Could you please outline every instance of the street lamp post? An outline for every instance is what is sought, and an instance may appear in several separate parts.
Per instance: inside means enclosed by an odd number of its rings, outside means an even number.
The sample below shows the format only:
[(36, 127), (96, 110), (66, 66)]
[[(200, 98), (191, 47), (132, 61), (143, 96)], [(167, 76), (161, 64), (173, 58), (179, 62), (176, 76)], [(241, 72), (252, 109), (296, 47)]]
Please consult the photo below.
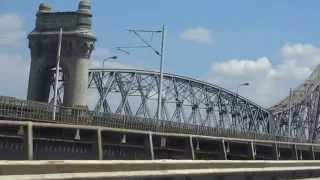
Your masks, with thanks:
[(60, 28), (59, 35), (57, 57), (56, 69), (56, 73), (54, 89), (54, 93), (53, 110), (52, 118), (55, 122), (56, 118), (57, 102), (58, 86), (59, 74), (60, 71), (59, 71), (61, 55), (62, 38), (62, 34), (63, 32), (62, 28)]
[(236, 90), (236, 94), (238, 97), (239, 89), (242, 85), (243, 86), (248, 86), (251, 84), (248, 82), (244, 82), (246, 83), (242, 83), (238, 85)]
[(102, 66), (104, 69), (105, 65), (105, 61), (111, 60), (115, 60), (119, 57), (115, 56), (110, 56), (112, 57), (108, 57), (104, 59), (103, 58)]
[[(238, 106), (238, 102), (239, 92), (240, 87), (244, 86), (248, 86), (251, 84), (248, 82), (244, 82), (246, 83), (242, 83), (238, 85), (236, 89), (236, 92), (235, 99), (236, 97), (235, 104), (236, 102), (235, 106)], [(236, 124), (233, 125), (236, 126)]]

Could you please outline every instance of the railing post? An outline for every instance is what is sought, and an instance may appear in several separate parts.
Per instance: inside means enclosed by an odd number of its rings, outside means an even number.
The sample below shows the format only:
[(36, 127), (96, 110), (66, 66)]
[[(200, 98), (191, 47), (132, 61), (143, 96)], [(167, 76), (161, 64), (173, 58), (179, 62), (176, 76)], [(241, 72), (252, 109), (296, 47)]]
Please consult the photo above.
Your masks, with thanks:
[(154, 150), (153, 141), (153, 137), (152, 132), (149, 132), (148, 136), (149, 140), (149, 148), (150, 152), (151, 160), (154, 160), (155, 159)]
[(195, 160), (196, 158), (194, 150), (193, 140), (192, 136), (189, 136), (189, 141), (190, 149), (192, 160)]
[(96, 142), (97, 144), (97, 159), (99, 160), (103, 160), (103, 150), (102, 135), (102, 130), (99, 128), (98, 127), (96, 134), (97, 132), (97, 140), (96, 138), (97, 142)]
[(27, 126), (25, 128), (26, 130), (24, 132), (24, 146), (26, 151), (26, 155), (28, 160), (32, 160), (34, 159), (33, 148), (33, 127), (32, 122), (28, 122)]

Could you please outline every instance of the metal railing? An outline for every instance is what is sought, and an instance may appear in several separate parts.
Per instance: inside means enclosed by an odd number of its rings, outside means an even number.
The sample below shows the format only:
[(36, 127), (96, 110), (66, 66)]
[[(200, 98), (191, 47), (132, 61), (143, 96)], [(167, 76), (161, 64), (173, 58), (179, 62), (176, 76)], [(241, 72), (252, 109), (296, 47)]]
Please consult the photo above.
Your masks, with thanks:
[(162, 120), (160, 121), (156, 119), (148, 118), (143, 118), (135, 116), (130, 116), (118, 114), (91, 111), (85, 107), (68, 107), (58, 106), (57, 109), (56, 120), (52, 121), (52, 115), (53, 105), (31, 101), (27, 101), (9, 97), (0, 97), (0, 119), (7, 120), (33, 121), (42, 122), (58, 123), (78, 125), (86, 125), (101, 126), (126, 129), (133, 129), (157, 132), (170, 133), (192, 134), (197, 135), (211, 136), (228, 137), (239, 138), (254, 139), (269, 140), (289, 142), (308, 142), (304, 139), (293, 138), (281, 136), (276, 136), (269, 134), (259, 134), (255, 132), (241, 132), (231, 129), (216, 128), (186, 123)]

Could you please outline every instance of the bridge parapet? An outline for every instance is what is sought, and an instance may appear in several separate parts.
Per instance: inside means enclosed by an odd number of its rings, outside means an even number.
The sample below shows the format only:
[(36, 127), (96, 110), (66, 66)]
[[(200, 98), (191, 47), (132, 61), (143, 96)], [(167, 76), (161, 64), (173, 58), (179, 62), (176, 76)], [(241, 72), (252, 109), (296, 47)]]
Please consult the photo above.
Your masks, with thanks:
[(0, 161), (0, 170), (2, 173), (0, 177), (3, 180), (48, 180), (71, 179), (69, 180), (86, 179), (90, 180), (97, 179), (132, 179), (136, 180), (141, 179), (151, 179), (158, 180), (162, 179), (175, 180), (199, 180), (208, 179), (212, 180), (221, 179), (250, 179), (254, 180), (267, 179), (275, 179), (312, 178), (320, 177), (320, 165), (319, 161), (230, 161), (210, 161), (166, 160), (144, 161), (63, 161), (15, 161), (14, 162)]
[(61, 123), (79, 125), (86, 125), (110, 127), (114, 128), (129, 129), (141, 130), (166, 133), (176, 133), (198, 135), (211, 136), (228, 137), (239, 138), (254, 139), (291, 142), (306, 142), (306, 139), (293, 138), (251, 131), (242, 132), (235, 129), (228, 129), (188, 123), (165, 120), (158, 120), (153, 118), (149, 118), (104, 112), (91, 111), (87, 108), (83, 107), (72, 107), (74, 108), (59, 106), (56, 117), (56, 121), (52, 121), (52, 113), (53, 107), (49, 104), (32, 101), (26, 101), (8, 97), (0, 97), (0, 118), (7, 120), (17, 120), (54, 123)]

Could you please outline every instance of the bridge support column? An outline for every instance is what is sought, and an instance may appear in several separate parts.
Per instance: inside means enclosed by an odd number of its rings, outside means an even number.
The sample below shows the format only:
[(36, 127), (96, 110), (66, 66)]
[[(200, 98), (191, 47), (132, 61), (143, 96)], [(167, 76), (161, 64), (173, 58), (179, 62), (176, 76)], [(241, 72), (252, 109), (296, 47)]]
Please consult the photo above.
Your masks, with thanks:
[(25, 127), (24, 134), (24, 146), (26, 154), (28, 160), (33, 160), (34, 156), (33, 151), (33, 127), (32, 122), (28, 122), (27, 126)]
[(96, 144), (97, 148), (96, 146), (96, 151), (97, 159), (99, 160), (103, 160), (103, 149), (102, 136), (102, 132), (100, 128), (98, 128), (96, 132), (97, 137), (96, 140)]
[(228, 160), (226, 146), (225, 145), (225, 141), (223, 138), (221, 142), (222, 146), (221, 145), (222, 149), (222, 154), (224, 158), (224, 160)]
[(148, 140), (149, 140), (148, 144), (148, 148), (150, 152), (150, 156), (151, 160), (154, 160), (155, 158), (154, 151), (153, 140), (153, 136), (151, 132), (148, 134)]
[(299, 158), (296, 144), (294, 144), (293, 147), (293, 153), (294, 157), (292, 157), (296, 159), (294, 160), (299, 160)]
[(252, 140), (250, 143), (250, 147), (251, 159), (254, 160), (255, 160), (256, 156), (256, 151), (255, 146)]
[(279, 160), (280, 158), (280, 156), (278, 148), (278, 144), (276, 142), (274, 145), (274, 158), (275, 160)]
[(189, 136), (190, 151), (191, 157), (193, 161), (194, 159), (195, 161), (196, 157), (194, 150), (193, 140), (192, 136)]
[(311, 146), (311, 150), (312, 160), (313, 160), (317, 159), (315, 157), (314, 146)]

